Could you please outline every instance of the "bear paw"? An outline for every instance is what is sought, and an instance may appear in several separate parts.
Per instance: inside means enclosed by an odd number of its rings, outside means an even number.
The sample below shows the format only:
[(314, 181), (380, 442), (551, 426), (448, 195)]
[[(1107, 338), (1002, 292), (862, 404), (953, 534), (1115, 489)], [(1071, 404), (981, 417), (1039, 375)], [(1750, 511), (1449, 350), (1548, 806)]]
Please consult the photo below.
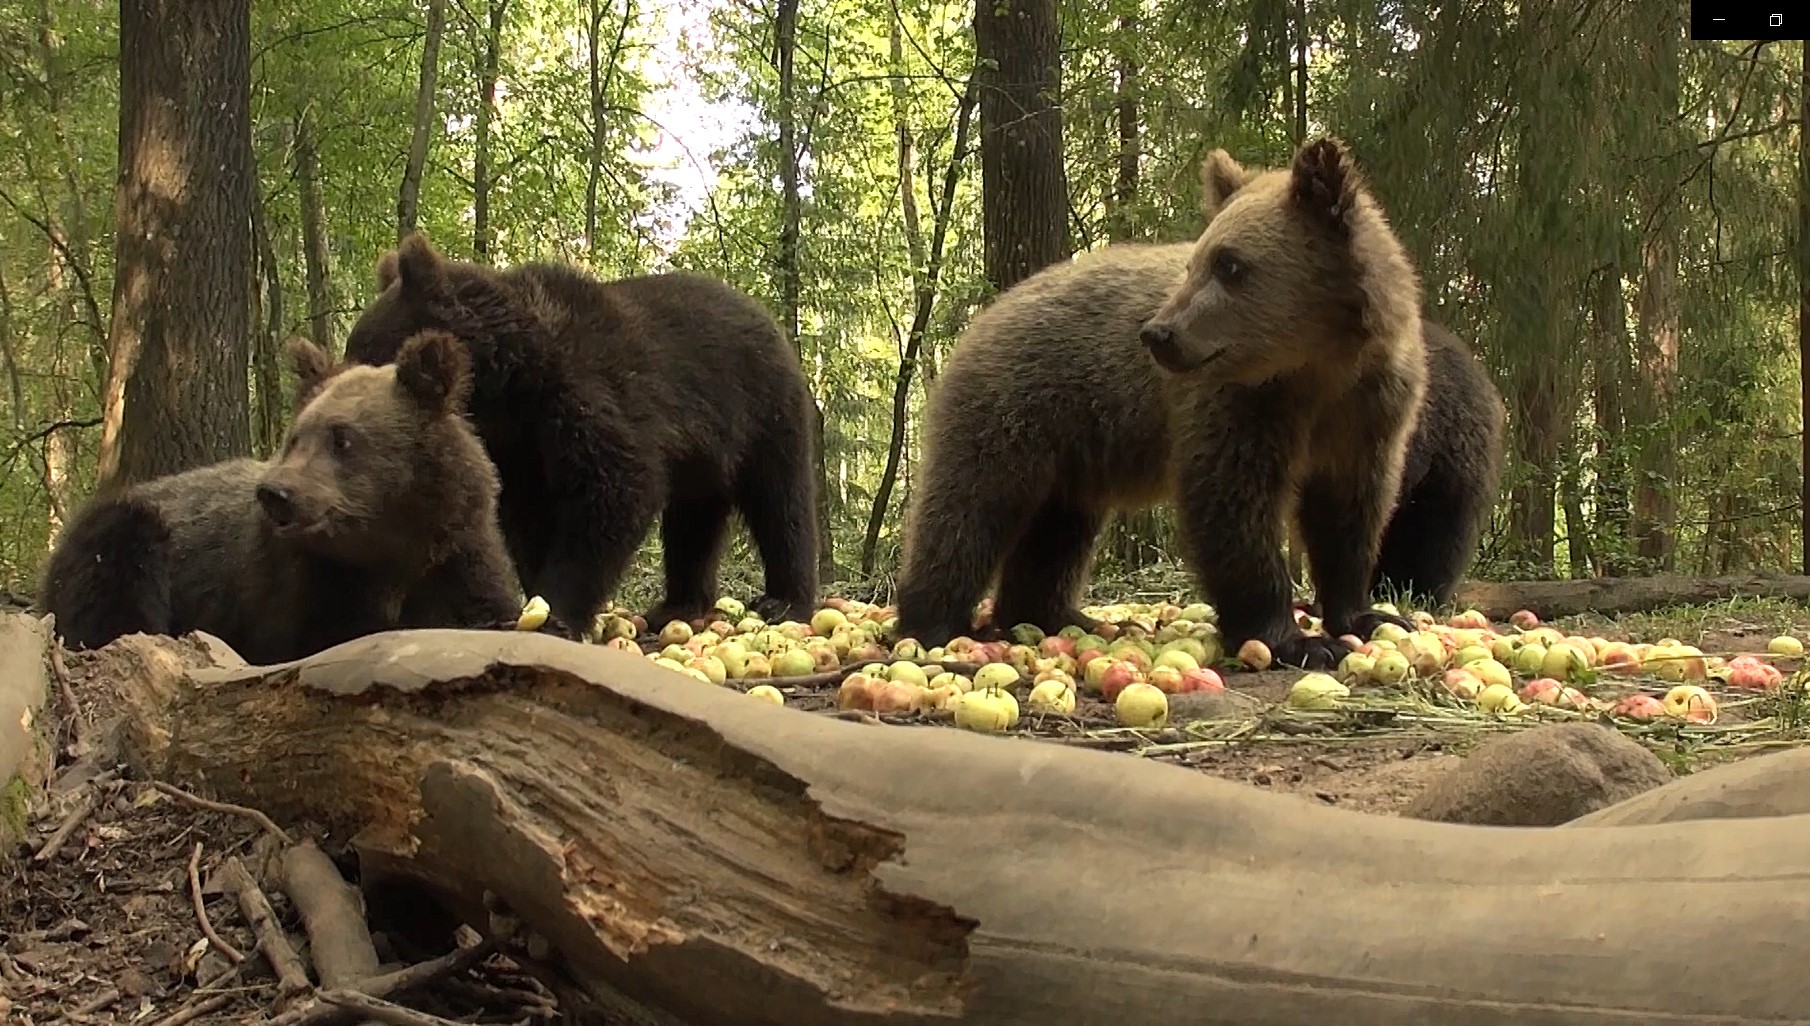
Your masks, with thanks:
[(647, 610), (644, 614), (644, 619), (650, 632), (657, 634), (669, 623), (676, 620), (689, 624), (694, 621), (714, 616), (710, 603), (682, 603), (666, 601)]
[(815, 611), (814, 603), (789, 600), (769, 595), (763, 593), (757, 597), (750, 606), (754, 613), (768, 623), (777, 623), (786, 621), (809, 622)]
[(1272, 658), (1275, 664), (1309, 670), (1331, 670), (1352, 650), (1346, 643), (1336, 636), (1298, 634), (1271, 646)]
[(1347, 632), (1368, 641), (1379, 626), (1385, 623), (1393, 624), (1411, 633), (1419, 628), (1411, 621), (1401, 616), (1374, 610), (1367, 610), (1354, 615), (1349, 622)]

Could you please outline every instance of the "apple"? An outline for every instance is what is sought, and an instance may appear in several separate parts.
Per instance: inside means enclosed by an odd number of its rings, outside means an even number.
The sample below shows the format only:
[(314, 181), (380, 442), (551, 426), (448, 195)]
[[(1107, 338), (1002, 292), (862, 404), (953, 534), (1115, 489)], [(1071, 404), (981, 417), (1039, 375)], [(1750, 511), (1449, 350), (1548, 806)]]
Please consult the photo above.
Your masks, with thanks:
[(1467, 667), (1485, 686), (1496, 684), (1512, 687), (1513, 679), (1507, 667), (1493, 658), (1488, 658), (1469, 663)]
[(1226, 691), (1225, 685), (1219, 673), (1210, 667), (1200, 667), (1192, 670), (1185, 671), (1183, 675), (1183, 692), (1217, 693)]
[(1125, 688), (1134, 683), (1145, 683), (1143, 671), (1133, 663), (1126, 661), (1118, 661), (1110, 664), (1101, 676), (1100, 689), (1105, 699), (1113, 702)]
[(910, 660), (919, 660), (925, 658), (925, 649), (915, 638), (904, 638), (895, 643), (892, 648), (892, 654), (898, 658)]
[(842, 664), (841, 657), (827, 641), (817, 641), (805, 646), (803, 650), (811, 657), (814, 672), (828, 672), (838, 669)]
[(1010, 724), (1013, 714), (998, 697), (1004, 693), (996, 690), (975, 690), (962, 695), (954, 705), (954, 716), (957, 727), (984, 732), (997, 732), (1005, 730)]
[(1554, 704), (1559, 693), (1564, 690), (1564, 685), (1559, 681), (1552, 678), (1543, 677), (1531, 680), (1521, 687), (1518, 695), (1523, 701), (1545, 704)]
[(1790, 635), (1781, 635), (1771, 639), (1768, 643), (1768, 651), (1771, 655), (1787, 658), (1798, 658), (1803, 656), (1805, 650), (1802, 641)]
[(683, 672), (687, 669), (684, 663), (661, 656), (657, 656), (652, 660), (654, 665), (677, 672)]
[(1511, 635), (1504, 635), (1496, 637), (1490, 641), (1489, 648), (1491, 657), (1506, 665), (1512, 665), (1514, 657), (1521, 645), (1520, 639)]
[(1540, 668), (1541, 675), (1562, 681), (1571, 681), (1588, 668), (1588, 658), (1579, 647), (1568, 642), (1561, 642), (1548, 648), (1543, 657)]
[(604, 647), (618, 650), (638, 655), (642, 654), (639, 645), (631, 639), (622, 637), (613, 637), (604, 642)]
[(1184, 678), (1183, 671), (1168, 665), (1158, 665), (1145, 675), (1146, 681), (1166, 694), (1176, 694), (1182, 690)]
[(721, 660), (713, 656), (697, 656), (687, 662), (686, 667), (700, 671), (712, 683), (718, 685), (724, 684), (727, 678), (726, 667)]
[(1133, 682), (1121, 690), (1114, 701), (1115, 711), (1120, 723), (1128, 727), (1141, 728), (1161, 727), (1167, 723), (1168, 713), (1167, 696), (1159, 689), (1147, 683)]
[(899, 713), (915, 711), (928, 705), (928, 690), (914, 683), (893, 680), (877, 681), (870, 688), (874, 712), (879, 713)]
[(1487, 712), (1498, 712), (1504, 714), (1513, 714), (1521, 711), (1527, 707), (1509, 686), (1500, 684), (1492, 684), (1482, 688), (1477, 697), (1477, 703), (1480, 709)]
[(837, 628), (848, 624), (848, 619), (843, 612), (833, 608), (826, 607), (816, 610), (811, 617), (809, 623), (812, 632), (818, 635), (825, 636), (830, 634)]
[(1398, 624), (1391, 622), (1382, 622), (1372, 631), (1370, 640), (1386, 640), (1398, 643), (1411, 633)]
[(1719, 715), (1714, 697), (1702, 687), (1694, 684), (1680, 684), (1669, 690), (1661, 700), (1665, 713), (1669, 716), (1698, 724), (1713, 724)]
[(1399, 685), (1407, 679), (1411, 671), (1411, 666), (1406, 656), (1399, 651), (1390, 650), (1382, 653), (1376, 659), (1373, 673), (1376, 680), (1385, 685)]
[(923, 668), (914, 663), (905, 661), (892, 662), (886, 669), (886, 675), (889, 680), (906, 683), (921, 688), (928, 687), (928, 678)]
[(714, 647), (709, 654), (715, 657), (723, 664), (727, 677), (731, 679), (740, 679), (744, 676), (749, 654), (745, 646), (738, 641), (728, 640)]
[(1021, 676), (1018, 669), (1007, 663), (989, 663), (980, 667), (973, 675), (974, 687), (978, 689), (992, 689), (1009, 687), (1019, 682)]
[(839, 708), (845, 710), (863, 710), (872, 711), (874, 707), (874, 679), (863, 673), (857, 672), (844, 679), (839, 686), (837, 694), (837, 703)]
[(1547, 650), (1545, 646), (1537, 642), (1526, 642), (1515, 652), (1512, 665), (1515, 670), (1525, 674), (1537, 675), (1542, 673)]
[(537, 631), (544, 625), (550, 615), (550, 606), (543, 597), (536, 595), (528, 599), (520, 612), (516, 626), (517, 631)]
[(929, 686), (934, 690), (946, 687), (953, 687), (964, 693), (973, 689), (973, 682), (969, 677), (951, 672), (946, 671), (937, 675), (929, 680)]
[(816, 669), (816, 661), (810, 653), (802, 649), (794, 648), (782, 651), (771, 658), (772, 674), (777, 677), (797, 677), (811, 675)]
[(1448, 655), (1444, 643), (1437, 635), (1426, 631), (1418, 631), (1402, 639), (1400, 650), (1418, 676), (1431, 677), (1441, 672), (1448, 664)]
[(1045, 638), (1037, 647), (1039, 654), (1046, 657), (1065, 656), (1072, 658), (1076, 655), (1076, 643), (1074, 638), (1058, 635)]
[(716, 611), (720, 611), (728, 620), (741, 620), (746, 614), (746, 607), (744, 603), (734, 598), (725, 596), (718, 598), (713, 607)]
[(685, 621), (675, 619), (664, 625), (659, 634), (659, 641), (664, 646), (682, 645), (691, 639), (693, 632), (689, 624)]
[(954, 683), (946, 683), (932, 687), (926, 690), (927, 701), (930, 707), (940, 711), (948, 711), (953, 709), (954, 705), (966, 692), (964, 688)]
[(1269, 648), (1261, 639), (1252, 638), (1245, 641), (1240, 647), (1237, 654), (1238, 659), (1254, 670), (1261, 671), (1267, 669), (1271, 664), (1273, 657)]
[(770, 685), (756, 685), (745, 693), (750, 696), (778, 705), (784, 705), (784, 697), (778, 689)]
[(1155, 667), (1168, 667), (1184, 673), (1189, 670), (1200, 668), (1200, 662), (1189, 652), (1176, 648), (1164, 648), (1156, 657), (1154, 661)]
[(1347, 686), (1328, 674), (1315, 672), (1305, 674), (1292, 685), (1286, 699), (1288, 705), (1299, 709), (1322, 710), (1336, 708), (1338, 700), (1349, 696), (1350, 692)]
[(1509, 622), (1512, 626), (1524, 631), (1530, 631), (1539, 627), (1540, 623), (1538, 616), (1532, 611), (1525, 609), (1520, 609), (1510, 615)]
[(1638, 672), (1641, 667), (1641, 658), (1635, 647), (1625, 642), (1610, 641), (1600, 650), (1598, 658), (1599, 665), (1608, 672), (1619, 674), (1630, 674)]
[(1340, 678), (1350, 682), (1361, 682), (1369, 680), (1375, 671), (1376, 659), (1361, 651), (1351, 651), (1341, 661), (1338, 668)]
[(1066, 715), (1073, 713), (1076, 705), (1076, 696), (1072, 688), (1062, 680), (1051, 678), (1034, 686), (1027, 697), (1027, 704), (1033, 712)]
[(681, 667), (681, 671), (688, 676), (694, 679), (707, 684), (713, 683), (707, 675), (701, 670), (690, 666)]
[(1738, 656), (1728, 662), (1727, 669), (1727, 683), (1731, 687), (1743, 690), (1762, 691), (1774, 686), (1773, 677), (1767, 673), (1768, 666), (1753, 656)]
[(1696, 682), (1705, 680), (1707, 676), (1707, 666), (1701, 651), (1695, 647), (1674, 642), (1669, 645), (1657, 646), (1649, 652), (1647, 662), (1650, 668), (1659, 676), (1666, 680)]
[(1444, 687), (1452, 694), (1462, 699), (1475, 700), (1482, 690), (1484, 686), (1475, 673), (1466, 668), (1455, 668), (1445, 671), (1442, 680)]
[(766, 679), (772, 676), (771, 662), (767, 656), (757, 653), (748, 655), (744, 668), (741, 679)]
[(1467, 609), (1448, 620), (1450, 626), (1457, 628), (1486, 629), (1490, 626), (1488, 618), (1480, 611), (1473, 609)]
[(1665, 715), (1666, 711), (1662, 703), (1651, 695), (1641, 692), (1635, 692), (1625, 696), (1612, 707), (1613, 716), (1644, 722), (1659, 718)]
[(1487, 659), (1492, 660), (1494, 659), (1491, 649), (1482, 645), (1468, 644), (1456, 650), (1452, 656), (1452, 665), (1456, 667), (1463, 667), (1471, 663)]

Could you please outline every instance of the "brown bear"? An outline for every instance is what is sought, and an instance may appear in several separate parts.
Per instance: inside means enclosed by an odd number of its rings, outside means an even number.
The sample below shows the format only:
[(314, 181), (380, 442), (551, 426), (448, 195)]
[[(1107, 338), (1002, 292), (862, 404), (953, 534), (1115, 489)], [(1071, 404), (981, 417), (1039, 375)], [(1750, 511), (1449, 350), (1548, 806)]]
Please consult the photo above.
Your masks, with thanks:
[(297, 375), (296, 416), (274, 460), (232, 459), (95, 496), (70, 523), (49, 558), (38, 598), (68, 645), (90, 649), (132, 632), (176, 635), (199, 629), (219, 637), (250, 662), (261, 664), (293, 660), (366, 634), (401, 627), (493, 626), (514, 618), (521, 607), (495, 511), (499, 485), (481, 443), (461, 414), (470, 376), (464, 347), (447, 333), (423, 332), (406, 341), (393, 367), (333, 366), (325, 353), (303, 339), (292, 342), (287, 353)]
[[(1003, 294), (976, 316), (946, 363), (928, 405), (923, 463), (908, 514), (898, 599), (899, 631), (932, 645), (971, 630), (974, 605), (996, 579), (995, 624), (1092, 625), (1078, 608), (1097, 534), (1112, 511), (1173, 501), (1189, 561), (1217, 615), (1228, 648), (1259, 638), (1287, 665), (1328, 667), (1346, 651), (1338, 633), (1367, 633), (1390, 616), (1363, 609), (1365, 594), (1377, 581), (1379, 543), (1392, 510), (1403, 527), (1385, 567), (1393, 582), (1446, 595), (1472, 556), (1481, 518), (1495, 501), (1503, 415), (1500, 398), (1475, 360), (1450, 333), (1422, 325), (1418, 276), (1341, 143), (1323, 138), (1300, 147), (1290, 167), (1252, 174), (1218, 150), (1203, 165), (1205, 229), (1194, 244), (1114, 244), (1040, 272)], [(1282, 541), (1292, 520), (1305, 541), (1324, 618), (1326, 636), (1306, 636), (1294, 621)], [(1397, 504), (1405, 470), (1417, 476)]]
[(765, 567), (765, 588), (753, 608), (766, 618), (808, 618), (817, 599), (817, 530), (812, 398), (798, 360), (772, 316), (754, 299), (715, 278), (681, 271), (603, 282), (566, 265), (536, 262), (503, 270), (442, 258), (423, 235), (413, 234), (377, 262), (378, 294), (348, 335), (348, 358), (377, 365), (392, 360), (402, 339), (422, 328), (446, 329), (461, 338), (473, 358), (474, 383), (470, 414), (500, 474), (502, 527), (524, 589), (545, 598), (555, 615), (583, 628), (615, 589), (656, 516), (661, 520), (666, 594), (645, 617), (651, 626), (705, 614), (716, 601), (717, 571), (731, 512), (739, 509)]

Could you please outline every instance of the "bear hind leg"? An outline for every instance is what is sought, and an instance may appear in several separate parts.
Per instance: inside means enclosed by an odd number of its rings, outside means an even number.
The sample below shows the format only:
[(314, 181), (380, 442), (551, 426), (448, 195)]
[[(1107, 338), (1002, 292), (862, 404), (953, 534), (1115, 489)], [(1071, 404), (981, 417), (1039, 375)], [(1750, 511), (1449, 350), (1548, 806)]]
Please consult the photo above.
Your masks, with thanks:
[(815, 467), (811, 459), (812, 443), (808, 434), (760, 446), (764, 465), (744, 469), (737, 484), (736, 502), (763, 565), (764, 589), (751, 605), (756, 614), (771, 622), (786, 620), (808, 621), (816, 608), (819, 585), (817, 567), (819, 548)]
[(1374, 596), (1403, 594), (1414, 604), (1436, 607), (1450, 603), (1473, 557), (1486, 510), (1484, 497), (1476, 490), (1435, 471), (1398, 507), (1383, 538), (1371, 590)]
[(1021, 623), (1030, 623), (1052, 634), (1071, 624), (1091, 631), (1098, 623), (1079, 611), (1080, 598), (1090, 573), (1096, 539), (1106, 520), (1105, 514), (1053, 496), (1033, 514), (1002, 567), (994, 611), (994, 626), (1007, 630)]
[(98, 648), (118, 637), (130, 633), (169, 634), (174, 627), (171, 588), (173, 541), (168, 525), (154, 505), (130, 499), (105, 500), (84, 511), (67, 530), (49, 559), (39, 597), (40, 607), (55, 615), (55, 630), (68, 647), (82, 649)]
[[(954, 637), (974, 633), (974, 611), (1004, 559), (1022, 535), (1042, 493), (1027, 487), (977, 488), (968, 482), (938, 481), (934, 476), (924, 483), (907, 518), (906, 535), (897, 585), (898, 635), (914, 638), (927, 647), (941, 646)], [(928, 469), (933, 476), (940, 469), (933, 464)]]
[(705, 615), (714, 606), (719, 564), (727, 537), (731, 504), (726, 496), (707, 496), (670, 499), (662, 514), (661, 527), (665, 577), (665, 592), (662, 602), (644, 614), (650, 629), (655, 631), (672, 620), (690, 620)]

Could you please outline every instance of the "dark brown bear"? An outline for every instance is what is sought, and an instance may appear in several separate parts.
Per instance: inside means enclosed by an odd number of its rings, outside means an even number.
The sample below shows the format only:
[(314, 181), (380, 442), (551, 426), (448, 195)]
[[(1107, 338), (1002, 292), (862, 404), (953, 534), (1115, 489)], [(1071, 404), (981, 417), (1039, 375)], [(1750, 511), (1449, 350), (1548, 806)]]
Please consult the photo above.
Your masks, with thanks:
[(501, 476), (501, 524), (525, 591), (545, 598), (556, 617), (583, 628), (615, 589), (656, 516), (661, 518), (666, 584), (663, 601), (645, 615), (650, 625), (703, 615), (716, 601), (717, 570), (732, 509), (740, 511), (765, 566), (765, 590), (753, 607), (766, 618), (808, 618), (817, 596), (813, 402), (798, 361), (773, 318), (753, 299), (712, 277), (674, 272), (603, 283), (569, 266), (532, 262), (503, 271), (442, 257), (417, 233), (378, 261), (379, 295), (359, 318), (348, 339), (348, 358), (379, 365), (393, 358), (402, 339), (426, 326), (451, 331), (465, 342), (473, 359), (474, 385), (470, 413)]
[(250, 662), (264, 664), (300, 658), (359, 636), (398, 627), (465, 627), (493, 625), (516, 616), (520, 607), (496, 515), (497, 477), (461, 410), (470, 379), (464, 347), (445, 332), (423, 332), (407, 341), (392, 368), (333, 367), (325, 354), (303, 339), (291, 343), (288, 355), (297, 374), (297, 414), (278, 456), (269, 462), (238, 458), (153, 480), (90, 501), (65, 530), (49, 560), (39, 597), (68, 645), (92, 649), (131, 632), (176, 635), (199, 629), (219, 637)]
[[(1301, 148), (1290, 169), (1249, 174), (1220, 150), (1204, 164), (1206, 229), (1194, 244), (1110, 246), (1040, 272), (998, 298), (975, 318), (945, 366), (929, 403), (924, 463), (910, 509), (898, 601), (901, 632), (933, 645), (972, 628), (971, 611), (996, 579), (995, 624), (1092, 625), (1078, 608), (1097, 534), (1111, 512), (1173, 501), (1187, 553), (1230, 649), (1257, 637), (1288, 665), (1327, 667), (1345, 651), (1339, 632), (1367, 633), (1388, 616), (1364, 609), (1386, 520), (1397, 509), (1387, 569), (1392, 581), (1446, 595), (1472, 556), (1481, 518), (1495, 500), (1502, 403), (1476, 362), (1450, 333), (1422, 328), (1418, 276), (1340, 143), (1319, 139)], [(1291, 520), (1305, 539), (1328, 636), (1306, 636), (1294, 622), (1282, 543)], [(1414, 483), (1397, 508), (1405, 466)]]

